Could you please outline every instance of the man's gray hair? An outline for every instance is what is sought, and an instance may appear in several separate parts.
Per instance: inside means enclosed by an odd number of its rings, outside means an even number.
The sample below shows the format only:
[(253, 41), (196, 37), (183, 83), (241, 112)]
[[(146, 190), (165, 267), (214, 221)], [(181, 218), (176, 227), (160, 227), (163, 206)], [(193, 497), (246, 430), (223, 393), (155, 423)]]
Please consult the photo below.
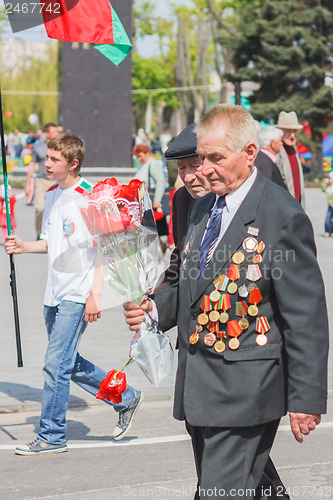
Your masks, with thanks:
[(258, 149), (258, 136), (255, 121), (249, 112), (243, 107), (238, 105), (220, 104), (208, 111), (199, 121), (195, 129), (198, 137), (202, 134), (215, 128), (221, 128), (227, 137), (226, 143), (229, 149), (239, 152), (249, 143), (254, 143)]
[(260, 148), (267, 148), (271, 145), (271, 141), (277, 141), (281, 138), (282, 138), (283, 134), (282, 130), (274, 126), (269, 126), (262, 128), (260, 132), (259, 133), (259, 144)]

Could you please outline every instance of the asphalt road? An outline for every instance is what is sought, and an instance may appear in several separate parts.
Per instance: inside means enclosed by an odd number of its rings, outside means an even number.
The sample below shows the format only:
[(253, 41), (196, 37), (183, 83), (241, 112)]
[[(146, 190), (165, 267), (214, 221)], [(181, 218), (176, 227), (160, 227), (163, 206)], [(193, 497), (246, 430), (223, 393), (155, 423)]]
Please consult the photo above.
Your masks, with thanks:
[[(68, 421), (69, 453), (31, 457), (16, 456), (13, 451), (15, 446), (32, 440), (39, 427), (39, 407), (42, 383), (41, 371), (46, 343), (46, 337), (42, 315), (42, 302), (45, 279), (46, 261), (44, 256), (22, 255), (15, 258), (18, 285), (24, 367), (17, 369), (11, 301), (8, 285), (8, 257), (0, 250), (0, 312), (1, 316), (0, 355), (1, 366), (0, 389), (0, 500), (52, 499), (77, 500), (94, 500), (136, 498), (174, 498), (193, 499), (196, 477), (191, 448), (183, 423), (172, 419), (172, 401), (174, 372), (157, 388), (152, 387), (137, 367), (132, 365), (128, 368), (128, 379), (133, 386), (144, 391), (145, 400), (138, 412), (129, 436), (120, 442), (115, 442), (111, 436), (117, 421), (116, 414), (102, 402), (96, 401), (79, 388), (73, 386)], [(282, 420), (272, 452), (272, 457), (287, 487), (293, 500), (300, 498), (319, 500), (333, 497), (333, 394), (330, 389), (328, 412), (321, 425), (300, 444), (295, 441), (289, 429), (287, 417)], [(129, 336), (120, 308), (104, 311), (100, 324), (88, 326), (80, 347), (82, 354), (109, 370), (127, 359)], [(326, 211), (325, 195), (315, 188), (307, 191), (307, 209), (314, 225), (319, 259), (325, 280), (330, 320), (332, 326), (333, 286), (333, 239), (323, 239), (323, 223)], [(34, 239), (33, 208), (24, 206), (24, 199), (17, 201), (18, 233), (26, 239)], [(330, 359), (329, 384), (333, 388), (332, 353)], [(171, 332), (171, 341), (175, 343), (175, 332)]]

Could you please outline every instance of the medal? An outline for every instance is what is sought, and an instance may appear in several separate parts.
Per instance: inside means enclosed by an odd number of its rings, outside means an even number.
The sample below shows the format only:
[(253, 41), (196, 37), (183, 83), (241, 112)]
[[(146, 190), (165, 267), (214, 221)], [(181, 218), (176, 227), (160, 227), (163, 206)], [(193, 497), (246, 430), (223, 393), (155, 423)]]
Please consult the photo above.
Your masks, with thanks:
[(229, 347), (233, 350), (238, 349), (238, 348), (240, 344), (238, 338), (237, 338), (242, 332), (243, 331), (237, 320), (233, 320), (228, 322), (227, 326), (228, 332), (228, 336), (233, 337), (235, 338), (230, 339), (228, 343)]
[(249, 226), (247, 232), (249, 234), (256, 237), (259, 233), (259, 229), (251, 226)]
[(257, 250), (258, 244), (257, 240), (253, 237), (251, 236), (245, 238), (242, 245), (245, 251), (246, 251), (250, 253), (254, 252)]
[(249, 303), (251, 304), (248, 309), (248, 314), (251, 316), (256, 316), (258, 313), (258, 309), (257, 304), (261, 302), (262, 298), (262, 295), (258, 287), (257, 287), (250, 289), (249, 296)]
[(238, 321), (239, 324), (242, 329), (242, 330), (246, 330), (249, 326), (249, 321), (245, 318), (244, 317), (242, 318)]
[(255, 330), (259, 333), (256, 338), (256, 342), (259, 346), (263, 346), (267, 344), (267, 336), (264, 334), (266, 333), (270, 330), (270, 326), (266, 316), (261, 316), (256, 319), (256, 326)]
[(262, 334), (258, 334), (260, 335), (257, 335), (256, 339), (256, 343), (260, 346), (262, 346), (266, 345), (268, 340), (266, 335)]
[(255, 264), (258, 264), (262, 262), (262, 256), (260, 254), (256, 254), (253, 258), (252, 262)]
[(257, 282), (260, 278), (261, 280), (262, 275), (260, 270), (258, 264), (249, 264), (248, 267), (246, 277), (249, 281)]
[(209, 320), (214, 323), (218, 321), (220, 316), (219, 312), (216, 310), (214, 310), (209, 313)]
[(228, 284), (227, 291), (231, 294), (233, 294), (237, 292), (238, 287), (236, 283), (235, 282), (239, 277), (239, 270), (238, 265), (234, 264), (231, 264), (228, 273), (228, 277), (231, 281), (232, 282)]
[(248, 309), (248, 314), (253, 317), (257, 315), (259, 311), (257, 306), (255, 305), (250, 305)]
[(258, 245), (257, 251), (259, 254), (263, 253), (263, 252), (265, 248), (265, 243), (262, 241), (260, 241)]
[(233, 338), (229, 340), (228, 345), (230, 349), (235, 350), (239, 348), (240, 343), (238, 339), (239, 338)]
[(247, 298), (247, 297), (249, 293), (247, 288), (246, 285), (242, 285), (242, 286), (238, 288), (238, 293), (241, 298)]
[(227, 290), (230, 294), (234, 294), (236, 293), (238, 288), (236, 283), (234, 282), (232, 282), (228, 285)]
[(233, 263), (237, 264), (241, 264), (245, 259), (245, 258), (244, 254), (240, 251), (239, 251), (234, 254), (233, 253), (232, 259)]
[(229, 317), (228, 313), (224, 311), (220, 314), (220, 318), (219, 319), (221, 323), (227, 323), (229, 319)]
[(229, 278), (224, 275), (222, 275), (218, 277), (213, 283), (217, 291), (225, 291), (227, 287), (229, 280)]
[(225, 349), (225, 343), (221, 340), (217, 341), (214, 345), (214, 350), (219, 353), (222, 353)]
[(213, 346), (216, 341), (216, 337), (214, 333), (210, 332), (205, 335), (204, 340), (205, 345), (210, 347)]
[(208, 315), (204, 312), (199, 315), (197, 319), (198, 319), (199, 326), (200, 325), (206, 325), (209, 321), (209, 319)]
[(217, 289), (213, 290), (210, 294), (210, 298), (211, 302), (215, 302), (219, 301), (220, 297), (220, 292)]
[(249, 327), (249, 322), (245, 317), (247, 313), (248, 309), (247, 305), (245, 301), (240, 301), (242, 302), (236, 302), (235, 307), (235, 314), (238, 316), (242, 316), (241, 320), (238, 321), (239, 326), (243, 329), (241, 330), (245, 330)]
[(196, 324), (196, 332), (202, 332), (203, 330), (203, 326), (202, 326), (198, 324), (197, 326)]
[(189, 340), (190, 344), (194, 345), (195, 344), (199, 341), (199, 337), (200, 338), (198, 333), (193, 333), (189, 338)]
[(229, 294), (222, 294), (220, 298), (219, 305), (219, 307), (218, 308), (223, 311), (220, 315), (219, 318), (221, 323), (227, 323), (229, 316), (227, 312), (226, 311), (231, 308), (230, 298)]

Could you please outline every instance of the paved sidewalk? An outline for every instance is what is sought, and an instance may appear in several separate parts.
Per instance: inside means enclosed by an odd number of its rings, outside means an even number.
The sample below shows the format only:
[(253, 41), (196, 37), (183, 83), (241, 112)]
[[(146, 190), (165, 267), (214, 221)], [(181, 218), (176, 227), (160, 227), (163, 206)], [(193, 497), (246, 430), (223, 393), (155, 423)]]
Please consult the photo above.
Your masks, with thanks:
[[(42, 387), (43, 383), (42, 372), (43, 360), (47, 343), (42, 311), (43, 296), (46, 279), (46, 255), (20, 255), (15, 258), (24, 368), (17, 368), (15, 339), (12, 306), (9, 284), (9, 258), (0, 246), (0, 315), (1, 319), (0, 358), (1, 373), (0, 378), (0, 413), (36, 410), (40, 405)], [(128, 353), (131, 335), (123, 319), (122, 308), (118, 307), (102, 312), (102, 318), (96, 324), (88, 325), (80, 346), (80, 353), (107, 371), (114, 368), (120, 369), (128, 358)], [(323, 228), (326, 211), (326, 196), (318, 189), (307, 189), (307, 209), (314, 225), (319, 257), (326, 285), (328, 308), (330, 312), (333, 307), (333, 239), (323, 239)], [(162, 382), (161, 388), (154, 388), (135, 363), (126, 369), (129, 384), (144, 391), (146, 400), (172, 399), (173, 395), (174, 374), (177, 362), (175, 357), (172, 375)], [(25, 200), (22, 198), (17, 201), (16, 213), (17, 223), (17, 232), (23, 239), (30, 240), (35, 238), (34, 223), (34, 208), (25, 205)], [(71, 390), (70, 407), (86, 407), (97, 403), (94, 398), (72, 383)], [(171, 341), (175, 346), (176, 333), (174, 329), (170, 334)], [(331, 362), (329, 379), (332, 387), (333, 375), (333, 367)]]

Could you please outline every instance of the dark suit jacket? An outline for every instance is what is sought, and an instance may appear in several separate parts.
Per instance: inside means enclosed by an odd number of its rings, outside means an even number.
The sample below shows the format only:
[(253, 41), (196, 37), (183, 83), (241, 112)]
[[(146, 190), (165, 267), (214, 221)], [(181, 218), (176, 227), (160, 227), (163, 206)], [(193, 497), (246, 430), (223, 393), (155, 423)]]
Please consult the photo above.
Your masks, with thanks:
[(288, 190), (288, 189), (278, 168), (276, 164), (272, 161), (270, 157), (263, 152), (259, 150), (257, 157), (256, 156), (255, 164), (259, 171), (267, 178), (273, 182), (279, 185), (285, 189)]
[[(288, 411), (310, 413), (322, 413), (326, 412), (327, 378), (328, 325), (323, 283), (317, 261), (312, 227), (310, 221), (298, 202), (284, 190), (267, 180), (258, 172), (253, 186), (238, 210), (206, 269), (208, 276), (196, 281), (200, 243), (216, 196), (212, 193), (192, 203), (185, 245), (190, 247), (186, 257), (186, 265), (182, 264), (178, 283), (174, 283), (155, 295), (161, 329), (166, 330), (178, 324), (179, 358), (176, 380), (174, 411), (175, 419), (185, 419), (193, 426), (232, 427), (251, 426), (278, 419)], [(202, 297), (214, 289), (213, 280), (222, 274), (227, 274), (232, 255), (242, 248), (243, 241), (248, 235), (249, 225), (259, 229), (258, 241), (264, 241), (266, 246), (260, 266), (262, 277), (257, 283), (263, 297), (259, 305), (259, 316), (266, 316), (270, 324), (267, 345), (261, 346), (256, 344), (255, 318), (248, 317), (251, 326), (239, 336), (240, 346), (237, 350), (231, 350), (226, 342), (226, 350), (221, 354), (203, 344), (204, 332), (200, 333), (200, 341), (195, 346), (189, 345), (189, 337), (195, 330)], [(246, 278), (246, 270), (254, 255), (243, 250), (246, 258), (240, 266), (240, 277), (236, 284), (250, 283)], [(235, 302), (239, 300), (237, 292), (231, 299), (230, 319), (235, 319)]]
[(164, 286), (169, 285), (178, 281), (179, 270), (181, 258), (181, 254), (183, 250), (185, 238), (187, 230), (189, 209), (193, 201), (193, 199), (184, 186), (176, 191), (173, 198), (172, 220), (173, 228), (173, 235), (175, 244), (175, 248), (170, 257), (170, 264), (165, 273), (163, 281), (156, 290), (161, 290)]

